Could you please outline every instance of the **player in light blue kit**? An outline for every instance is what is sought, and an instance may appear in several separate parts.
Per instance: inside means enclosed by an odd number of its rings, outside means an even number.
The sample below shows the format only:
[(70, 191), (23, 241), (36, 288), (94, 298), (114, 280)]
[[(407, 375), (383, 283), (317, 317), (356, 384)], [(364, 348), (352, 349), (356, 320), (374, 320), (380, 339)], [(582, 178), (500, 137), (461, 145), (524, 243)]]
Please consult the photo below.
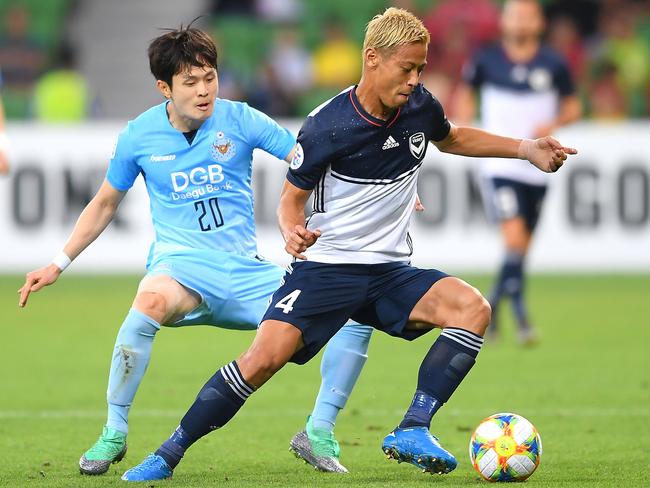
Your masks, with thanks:
[[(107, 393), (108, 418), (100, 438), (81, 458), (79, 464), (82, 474), (103, 474), (112, 463), (120, 461), (127, 451), (128, 412), (149, 362), (154, 338), (161, 325), (174, 327), (199, 324), (246, 330), (256, 329), (270, 297), (279, 285), (285, 270), (257, 256), (251, 182), (253, 149), (258, 148), (289, 162), (293, 156), (294, 136), (265, 115), (244, 104), (218, 98), (217, 51), (212, 39), (197, 28), (182, 28), (170, 31), (152, 41), (148, 51), (151, 71), (166, 101), (148, 110), (129, 123), (120, 134), (103, 184), (82, 213), (63, 249), (49, 265), (29, 273), (20, 292), (19, 306), (25, 307), (29, 294), (55, 282), (63, 270), (102, 233), (113, 218), (120, 202), (141, 173), (150, 197), (150, 206), (155, 235), (146, 266), (147, 272), (139, 285), (135, 299), (119, 331), (113, 352)], [(370, 333), (370, 327), (355, 325), (346, 327), (325, 357), (329, 364), (343, 365), (340, 374), (335, 367), (324, 381), (325, 386), (345, 398), (336, 402), (342, 407), (363, 365)], [(331, 436), (328, 451), (321, 457), (331, 471), (346, 471), (337, 461), (336, 440)]]

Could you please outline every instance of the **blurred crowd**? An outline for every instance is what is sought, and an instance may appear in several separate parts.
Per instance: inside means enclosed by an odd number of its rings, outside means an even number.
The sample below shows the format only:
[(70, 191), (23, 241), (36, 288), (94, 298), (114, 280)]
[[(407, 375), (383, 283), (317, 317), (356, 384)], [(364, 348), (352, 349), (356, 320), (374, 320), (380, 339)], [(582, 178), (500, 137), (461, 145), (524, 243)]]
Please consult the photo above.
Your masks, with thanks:
[[(476, 49), (498, 39), (500, 1), (495, 0), (242, 0), (212, 0), (210, 16), (202, 20), (202, 26), (211, 32), (220, 47), (220, 97), (246, 101), (273, 116), (303, 116), (316, 106), (342, 89), (358, 81), (360, 73), (360, 51), (365, 25), (372, 16), (390, 5), (408, 8), (423, 19), (431, 34), (428, 62), (422, 81), (447, 107), (452, 107), (463, 65)], [(644, 0), (542, 0), (547, 19), (546, 41), (567, 59), (577, 84), (587, 118), (612, 120), (634, 117), (650, 117), (650, 1)], [(8, 118), (34, 118), (45, 121), (78, 120), (91, 116), (100, 116), (91, 91), (75, 63), (75, 51), (65, 44), (65, 11), (73, 3), (69, 0), (49, 0), (38, 5), (60, 4), (61, 17), (50, 15), (57, 23), (46, 40), (41, 30), (33, 28), (30, 10), (20, 3), (3, 2), (0, 47), (1, 92)]]

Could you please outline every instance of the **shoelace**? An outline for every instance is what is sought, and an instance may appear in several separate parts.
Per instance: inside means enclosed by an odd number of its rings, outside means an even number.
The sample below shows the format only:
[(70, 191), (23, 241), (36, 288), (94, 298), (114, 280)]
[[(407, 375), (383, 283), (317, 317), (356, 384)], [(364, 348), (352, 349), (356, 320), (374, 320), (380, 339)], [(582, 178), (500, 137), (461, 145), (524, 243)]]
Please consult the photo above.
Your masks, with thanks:
[(104, 438), (102, 435), (95, 444), (89, 449), (88, 454), (94, 454), (105, 455), (109, 457), (114, 455), (121, 451), (123, 447), (124, 443), (119, 439)]
[(158, 458), (152, 456), (148, 456), (141, 464), (134, 467), (130, 469), (131, 473), (136, 474), (146, 473), (153, 468), (159, 469), (163, 470), (168, 471), (160, 462)]
[(322, 436), (318, 435), (314, 441), (313, 441), (315, 454), (319, 456), (328, 457), (333, 457), (338, 458), (340, 451), (340, 447), (338, 442), (331, 433), (329, 436)]

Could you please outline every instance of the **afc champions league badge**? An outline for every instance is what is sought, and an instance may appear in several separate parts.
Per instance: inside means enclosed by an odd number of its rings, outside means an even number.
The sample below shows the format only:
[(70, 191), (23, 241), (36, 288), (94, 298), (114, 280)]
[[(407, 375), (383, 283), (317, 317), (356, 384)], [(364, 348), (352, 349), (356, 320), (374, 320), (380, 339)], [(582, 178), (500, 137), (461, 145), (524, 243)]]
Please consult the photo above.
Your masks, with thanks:
[(409, 148), (412, 155), (418, 160), (422, 158), (425, 152), (426, 145), (426, 141), (425, 136), (423, 132), (417, 132), (419, 133), (412, 134), (409, 139)]
[(304, 152), (302, 146), (298, 142), (294, 148), (294, 153), (292, 159), (290, 163), (290, 169), (297, 170), (301, 166), (304, 160)]
[(224, 133), (219, 130), (216, 134), (214, 142), (212, 144), (210, 151), (213, 159), (219, 162), (224, 162), (230, 160), (236, 153), (234, 142), (230, 139), (226, 137)]

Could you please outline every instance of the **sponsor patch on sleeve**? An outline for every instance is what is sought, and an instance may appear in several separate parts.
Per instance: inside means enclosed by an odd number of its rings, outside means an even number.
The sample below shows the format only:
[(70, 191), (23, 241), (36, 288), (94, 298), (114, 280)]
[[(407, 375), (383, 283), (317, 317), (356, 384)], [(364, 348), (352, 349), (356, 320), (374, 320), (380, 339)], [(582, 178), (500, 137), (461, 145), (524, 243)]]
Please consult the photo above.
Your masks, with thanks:
[(298, 169), (303, 163), (304, 159), (304, 152), (302, 147), (300, 143), (297, 143), (294, 149), (294, 154), (290, 164), (290, 168), (294, 170)]

